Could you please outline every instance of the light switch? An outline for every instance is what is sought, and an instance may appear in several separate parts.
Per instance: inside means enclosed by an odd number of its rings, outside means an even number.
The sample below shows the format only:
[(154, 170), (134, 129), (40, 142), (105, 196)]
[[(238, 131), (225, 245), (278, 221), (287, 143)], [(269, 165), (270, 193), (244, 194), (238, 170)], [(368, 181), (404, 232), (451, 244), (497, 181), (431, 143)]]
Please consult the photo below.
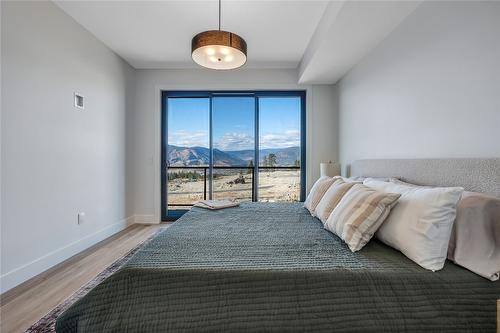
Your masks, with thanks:
[(80, 94), (75, 92), (74, 95), (74, 106), (78, 108), (83, 110), (84, 108), (84, 96)]

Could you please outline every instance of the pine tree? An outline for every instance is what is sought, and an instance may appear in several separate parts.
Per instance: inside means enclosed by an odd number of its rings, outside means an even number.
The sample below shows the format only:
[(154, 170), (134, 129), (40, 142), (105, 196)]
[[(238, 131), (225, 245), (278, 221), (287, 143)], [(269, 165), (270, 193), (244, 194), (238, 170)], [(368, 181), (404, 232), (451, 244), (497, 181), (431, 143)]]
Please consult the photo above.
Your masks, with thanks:
[(252, 174), (254, 165), (253, 162), (253, 160), (250, 160), (248, 164), (248, 168), (250, 169), (247, 170), (247, 174)]
[(275, 154), (274, 153), (270, 153), (268, 156), (268, 162), (270, 167), (274, 167), (277, 163), (277, 158)]

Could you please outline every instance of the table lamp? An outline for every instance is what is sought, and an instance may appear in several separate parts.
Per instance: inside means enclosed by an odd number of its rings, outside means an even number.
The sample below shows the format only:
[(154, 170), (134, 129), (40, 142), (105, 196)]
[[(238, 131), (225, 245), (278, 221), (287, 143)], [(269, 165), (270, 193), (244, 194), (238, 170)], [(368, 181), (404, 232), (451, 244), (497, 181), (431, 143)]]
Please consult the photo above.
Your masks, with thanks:
[(330, 161), (326, 163), (323, 163), (325, 162), (320, 163), (320, 175), (321, 177), (325, 176), (332, 177), (341, 175), (340, 164)]

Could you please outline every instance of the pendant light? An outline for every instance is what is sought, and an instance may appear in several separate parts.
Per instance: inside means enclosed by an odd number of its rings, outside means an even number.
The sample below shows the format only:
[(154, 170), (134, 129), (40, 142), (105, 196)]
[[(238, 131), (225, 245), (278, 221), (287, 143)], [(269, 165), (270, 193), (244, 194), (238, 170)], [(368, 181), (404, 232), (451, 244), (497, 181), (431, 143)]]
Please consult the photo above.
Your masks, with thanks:
[(219, 23), (218, 30), (211, 30), (202, 32), (193, 37), (192, 42), (192, 59), (199, 65), (208, 68), (218, 70), (227, 70), (239, 68), (245, 64), (247, 59), (247, 46), (245, 40), (236, 34), (226, 31), (221, 30), (221, 0), (219, 0)]

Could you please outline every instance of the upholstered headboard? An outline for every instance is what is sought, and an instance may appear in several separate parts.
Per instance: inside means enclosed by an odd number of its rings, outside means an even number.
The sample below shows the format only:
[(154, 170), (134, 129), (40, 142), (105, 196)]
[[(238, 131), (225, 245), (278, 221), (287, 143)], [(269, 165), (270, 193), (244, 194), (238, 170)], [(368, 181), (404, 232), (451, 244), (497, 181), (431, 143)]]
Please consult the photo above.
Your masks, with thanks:
[(404, 181), (420, 185), (443, 186), (460, 186), (469, 191), (485, 193), (500, 197), (500, 158), (470, 158), (454, 159), (380, 159), (360, 160), (353, 162), (350, 168), (350, 176), (379, 177), (396, 177)]

